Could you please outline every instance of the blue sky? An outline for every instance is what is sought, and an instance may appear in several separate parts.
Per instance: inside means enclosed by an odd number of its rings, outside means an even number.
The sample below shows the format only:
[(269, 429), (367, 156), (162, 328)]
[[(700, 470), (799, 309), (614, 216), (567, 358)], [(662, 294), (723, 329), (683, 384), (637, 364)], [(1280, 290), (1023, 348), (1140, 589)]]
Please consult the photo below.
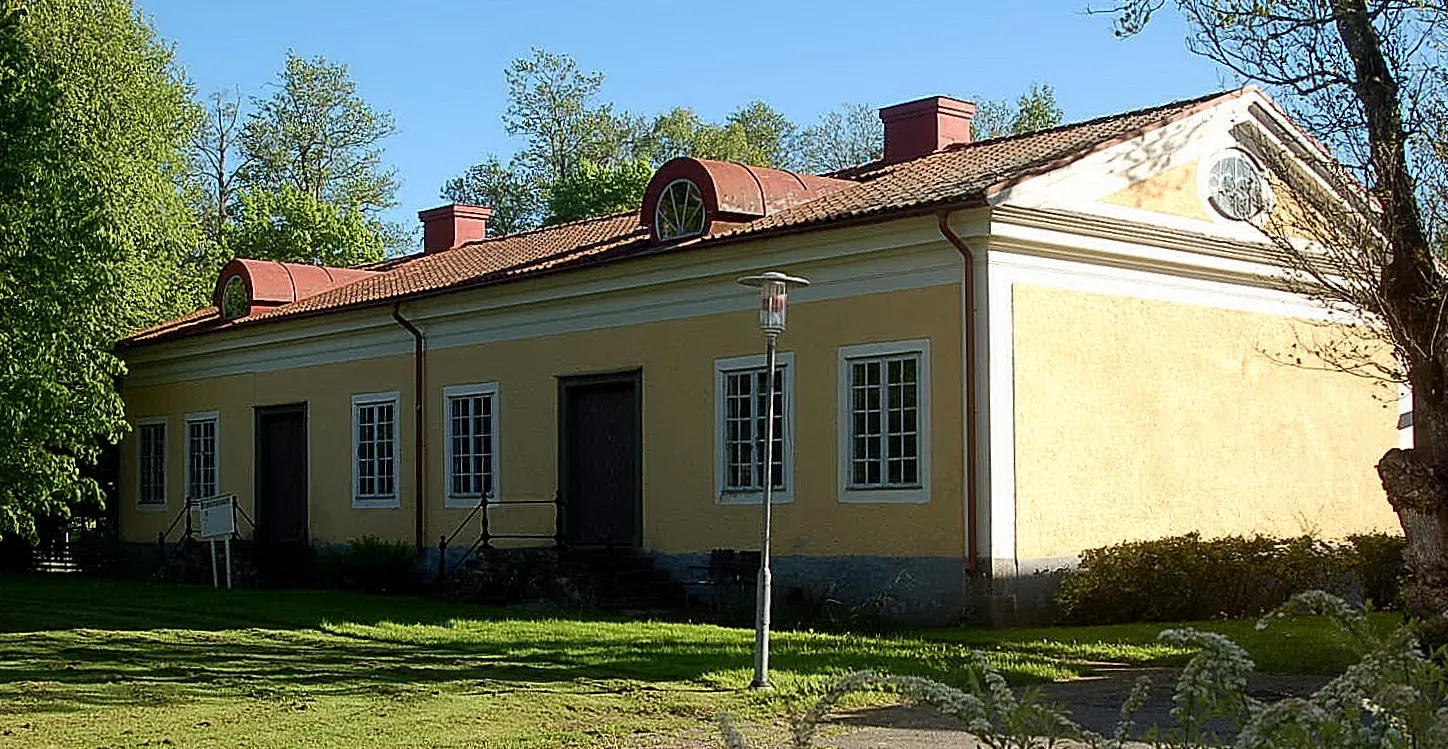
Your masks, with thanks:
[(1144, 35), (1124, 41), (1113, 38), (1107, 17), (1086, 15), (1087, 0), (960, 0), (937, 2), (836, 0), (832, 2), (583, 2), (315, 0), (137, 0), (163, 36), (175, 44), (180, 59), (201, 93), (237, 87), (247, 94), (264, 94), (288, 49), (347, 63), (365, 99), (396, 116), (400, 132), (386, 143), (386, 156), (404, 182), (391, 219), (414, 225), (417, 211), (437, 205), (440, 184), (490, 152), (508, 155), (520, 145), (504, 133), (500, 118), (506, 106), (503, 68), (534, 46), (572, 55), (583, 68), (607, 74), (602, 97), (627, 110), (651, 115), (682, 104), (713, 120), (754, 99), (762, 99), (803, 125), (844, 102), (882, 106), (936, 94), (991, 99), (1014, 97), (1034, 81), (1052, 85), (1070, 121), (1197, 95), (1235, 84), (1210, 63), (1186, 52), (1183, 26), (1165, 14)]

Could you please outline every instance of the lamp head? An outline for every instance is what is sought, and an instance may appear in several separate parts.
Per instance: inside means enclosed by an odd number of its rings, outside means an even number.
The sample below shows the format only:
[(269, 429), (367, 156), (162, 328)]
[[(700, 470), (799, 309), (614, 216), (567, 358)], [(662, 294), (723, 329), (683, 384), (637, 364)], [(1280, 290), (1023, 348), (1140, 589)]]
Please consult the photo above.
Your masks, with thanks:
[(787, 296), (790, 285), (805, 286), (810, 283), (807, 279), (788, 275), (773, 270), (759, 275), (742, 277), (738, 280), (740, 284), (760, 289), (760, 327), (767, 334), (779, 335), (786, 329)]

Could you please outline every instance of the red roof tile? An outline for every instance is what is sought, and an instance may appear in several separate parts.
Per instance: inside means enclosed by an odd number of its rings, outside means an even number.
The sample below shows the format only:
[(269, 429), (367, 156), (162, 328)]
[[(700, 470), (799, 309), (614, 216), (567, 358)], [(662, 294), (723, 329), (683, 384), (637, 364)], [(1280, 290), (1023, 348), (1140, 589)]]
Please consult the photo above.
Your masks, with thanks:
[[(883, 218), (947, 206), (981, 205), (994, 192), (1241, 95), (1245, 88), (1030, 133), (957, 145), (921, 158), (893, 164), (872, 163), (844, 170), (828, 176), (857, 182), (842, 189), (752, 221), (730, 224), (716, 221), (709, 235), (661, 249), (671, 251), (876, 217)], [(378, 272), (312, 296), (219, 326), (214, 306), (134, 334), (121, 342), (131, 346), (215, 329), (237, 327), (344, 309), (377, 305), (503, 281), (566, 266), (622, 259), (660, 249), (650, 241), (650, 230), (641, 224), (636, 211), (469, 243), (452, 250), (392, 259), (365, 267)]]

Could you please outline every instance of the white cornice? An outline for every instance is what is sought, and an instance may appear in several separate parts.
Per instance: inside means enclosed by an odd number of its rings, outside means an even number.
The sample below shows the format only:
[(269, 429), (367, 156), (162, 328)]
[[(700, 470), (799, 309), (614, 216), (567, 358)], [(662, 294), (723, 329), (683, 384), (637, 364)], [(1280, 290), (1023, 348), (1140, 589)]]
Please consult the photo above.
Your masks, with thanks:
[[(806, 270), (816, 283), (791, 295), (798, 303), (959, 282), (963, 275), (958, 256), (941, 237), (933, 215), (656, 255), (447, 294), (403, 303), (402, 312), (426, 333), (429, 347), (435, 349), (751, 309), (758, 303), (736, 285), (737, 277), (769, 267)], [(309, 366), (409, 353), (413, 339), (391, 319), (389, 307), (377, 307), (211, 334), (133, 349), (124, 355), (130, 368), (127, 387)], [(985, 234), (987, 210), (961, 211), (954, 224), (972, 236)]]

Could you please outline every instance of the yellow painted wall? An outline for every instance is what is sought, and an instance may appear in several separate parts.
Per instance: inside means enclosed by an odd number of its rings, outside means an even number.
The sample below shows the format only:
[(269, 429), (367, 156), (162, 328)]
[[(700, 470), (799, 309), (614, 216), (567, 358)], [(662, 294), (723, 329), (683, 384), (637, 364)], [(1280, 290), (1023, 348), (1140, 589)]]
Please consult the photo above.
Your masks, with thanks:
[[(122, 529), (127, 541), (153, 540), (178, 514), (184, 492), (185, 441), (184, 412), (217, 410), (219, 422), (218, 490), (236, 494), (243, 510), (254, 518), (254, 407), (306, 402), (308, 408), (309, 518), (314, 539), (322, 541), (343, 540), (367, 534), (412, 540), (411, 399), (412, 366), (410, 356), (395, 356), (294, 370), (240, 375), (125, 390), (127, 414), (132, 421), (155, 416), (168, 417), (167, 504), (165, 511), (137, 510), (134, 485), (138, 442), (133, 433), (123, 444), (125, 495), (122, 507)], [(351, 395), (399, 390), (399, 469), (402, 486), (400, 509), (351, 509)]]
[(1285, 535), (1309, 532), (1328, 537), (1397, 527), (1373, 471), (1378, 458), (1397, 443), (1397, 404), (1383, 401), (1394, 393), (1362, 378), (1278, 364), (1270, 354), (1287, 351), (1294, 341), (1293, 328), (1312, 324), (1290, 318), (1016, 284), (1013, 291), (1016, 506), (1017, 552), (1021, 560), (1065, 557), (1099, 545), (1199, 531), (1208, 536), (1258, 532)]
[[(781, 348), (795, 355), (795, 501), (775, 508), (775, 542), (778, 553), (813, 555), (961, 556), (963, 547), (959, 285), (942, 286), (793, 305)], [(553, 498), (557, 482), (557, 377), (642, 368), (644, 436), (644, 542), (647, 549), (665, 552), (705, 552), (713, 548), (745, 548), (757, 544), (759, 505), (721, 506), (715, 502), (714, 359), (761, 353), (756, 312), (749, 311), (429, 351), (427, 373), (427, 543), (453, 531), (468, 511), (443, 508), (442, 390), (448, 385), (497, 382), (500, 390), (500, 492), (503, 500)], [(250, 500), (252, 489), (252, 406), (306, 401), (309, 406), (311, 533), (316, 541), (337, 543), (367, 533), (412, 540), (411, 357), (400, 356), (127, 391), (128, 413), (134, 418), (169, 412), (178, 424), (181, 409), (221, 408), (221, 488)], [(924, 338), (931, 340), (932, 500), (929, 504), (864, 505), (838, 503), (838, 346)], [(402, 508), (394, 510), (350, 508), (350, 398), (354, 393), (400, 390)], [(505, 507), (492, 513), (495, 531), (552, 532), (552, 509)], [(160, 517), (136, 512), (133, 491), (122, 512), (127, 540), (154, 540)], [(171, 447), (172, 499), (179, 497), (183, 448), (173, 425)], [(135, 475), (135, 439), (128, 440), (125, 451), (127, 475)]]
[(1144, 180), (1139, 181), (1102, 198), (1102, 202), (1161, 213), (1203, 220), (1212, 220), (1203, 205), (1197, 183), (1197, 163), (1193, 162), (1176, 166)]

